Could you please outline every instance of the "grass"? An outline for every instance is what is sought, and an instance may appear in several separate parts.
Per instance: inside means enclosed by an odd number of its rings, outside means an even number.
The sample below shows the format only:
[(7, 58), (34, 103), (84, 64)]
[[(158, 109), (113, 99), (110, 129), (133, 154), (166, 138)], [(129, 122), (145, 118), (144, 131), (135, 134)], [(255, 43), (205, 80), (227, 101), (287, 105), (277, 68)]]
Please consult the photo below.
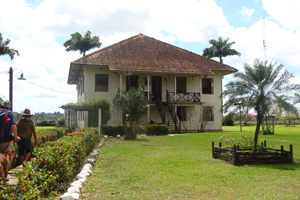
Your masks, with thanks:
[(35, 128), (37, 133), (39, 130), (48, 129), (54, 129), (57, 127), (52, 126), (54, 127), (49, 126), (51, 127), (45, 126), (36, 126)]
[(277, 148), (283, 145), (286, 150), (288, 150), (289, 144), (293, 144), (294, 152), (294, 163), (290, 164), (234, 166), (223, 161), (212, 158), (211, 142), (217, 142), (218, 137), (224, 135), (232, 137), (239, 138), (243, 135), (254, 137), (254, 126), (244, 127), (242, 132), (239, 131), (239, 125), (234, 127), (223, 127), (224, 132), (191, 133), (171, 136), (147, 137), (138, 138), (136, 141), (125, 141), (121, 139), (110, 138), (105, 141), (104, 145), (99, 151), (99, 157), (95, 166), (92, 174), (82, 192), (81, 199), (176, 199), (296, 199), (300, 198), (300, 140), (299, 127), (291, 127), (275, 126), (275, 135), (259, 135), (259, 141), (267, 140), (267, 146)]

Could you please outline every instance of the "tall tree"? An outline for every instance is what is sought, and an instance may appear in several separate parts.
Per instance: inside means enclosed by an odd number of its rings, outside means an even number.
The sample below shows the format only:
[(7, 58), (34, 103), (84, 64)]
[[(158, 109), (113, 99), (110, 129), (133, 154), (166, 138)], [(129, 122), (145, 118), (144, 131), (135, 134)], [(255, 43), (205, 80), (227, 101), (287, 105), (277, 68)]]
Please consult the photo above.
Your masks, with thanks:
[(87, 51), (96, 47), (100, 48), (101, 44), (99, 37), (100, 36), (97, 36), (91, 37), (91, 32), (89, 31), (88, 30), (84, 36), (84, 38), (80, 33), (76, 32), (72, 34), (71, 35), (71, 39), (67, 40), (64, 44), (65, 48), (66, 46), (66, 51), (75, 51), (79, 50), (81, 55), (82, 53), (84, 57), (86, 52)]
[(8, 47), (10, 46), (8, 46), (11, 40), (10, 39), (6, 39), (4, 42), (3, 39), (1, 32), (0, 35), (0, 56), (5, 55), (9, 55), (11, 59), (12, 60), (13, 60), (15, 55), (19, 56), (19, 54), (18, 50), (12, 49)]
[(218, 40), (213, 39), (209, 40), (209, 44), (213, 45), (212, 46), (203, 50), (203, 56), (209, 58), (217, 57), (220, 59), (220, 63), (223, 63), (222, 57), (237, 55), (239, 56), (242, 54), (240, 53), (234, 49), (231, 49), (231, 46), (236, 43), (234, 42), (228, 42), (229, 40), (229, 38), (228, 38), (224, 40), (223, 39), (222, 37), (219, 37)]
[[(236, 102), (240, 101), (244, 98), (248, 98), (250, 102), (254, 102), (253, 106), (256, 113), (256, 121), (257, 121), (254, 138), (254, 146), (257, 145), (259, 129), (264, 117), (268, 112), (270, 108), (273, 103), (278, 101), (278, 96), (281, 95), (280, 101), (286, 101), (286, 98), (283, 98), (286, 93), (292, 91), (299, 91), (300, 85), (298, 84), (290, 84), (289, 80), (293, 77), (292, 73), (285, 69), (283, 64), (276, 65), (276, 63), (270, 62), (264, 62), (256, 59), (252, 67), (246, 63), (244, 66), (244, 72), (238, 72), (233, 75), (237, 80), (229, 82), (226, 86), (228, 88), (224, 91), (223, 96), (228, 98), (228, 101)], [(296, 109), (291, 103), (287, 102), (281, 102), (281, 104), (285, 104), (284, 109)], [(230, 105), (234, 107), (234, 104)]]

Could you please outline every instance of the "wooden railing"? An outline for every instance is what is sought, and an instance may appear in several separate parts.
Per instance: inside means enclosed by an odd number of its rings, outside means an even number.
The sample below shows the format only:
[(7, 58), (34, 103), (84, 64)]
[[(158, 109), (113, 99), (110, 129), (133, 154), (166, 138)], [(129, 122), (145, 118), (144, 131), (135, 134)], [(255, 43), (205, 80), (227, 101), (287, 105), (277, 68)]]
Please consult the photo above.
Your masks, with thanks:
[(178, 101), (185, 102), (201, 102), (200, 97), (200, 93), (191, 92), (183, 93), (168, 92), (168, 89), (167, 91), (167, 101), (172, 102)]
[(156, 98), (157, 102), (156, 104), (159, 111), (159, 113), (161, 117), (163, 124), (165, 124), (169, 126), (169, 122), (168, 121), (162, 105), (162, 103), (159, 97), (158, 98), (158, 94)]

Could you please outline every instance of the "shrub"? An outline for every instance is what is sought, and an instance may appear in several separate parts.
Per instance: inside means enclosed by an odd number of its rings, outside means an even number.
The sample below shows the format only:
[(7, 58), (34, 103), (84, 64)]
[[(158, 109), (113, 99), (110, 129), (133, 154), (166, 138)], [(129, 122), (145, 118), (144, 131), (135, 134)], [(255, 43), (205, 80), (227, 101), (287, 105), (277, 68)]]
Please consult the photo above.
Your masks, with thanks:
[(145, 131), (147, 136), (151, 136), (168, 135), (170, 132), (170, 130), (168, 126), (163, 124), (152, 124), (150, 125), (146, 125), (145, 127)]
[(0, 191), (0, 196), (4, 199), (32, 199), (34, 198), (39, 199), (42, 197), (50, 198), (54, 196), (59, 192), (65, 191), (79, 170), (88, 154), (92, 151), (99, 141), (101, 137), (97, 133), (97, 129), (86, 129), (74, 133), (70, 133), (56, 141), (49, 142), (43, 147), (38, 147), (33, 150), (36, 158), (23, 167), (23, 171), (17, 172), (18, 182), (16, 186), (7, 187)]
[(224, 117), (223, 117), (222, 121), (222, 125), (225, 126), (234, 126), (234, 113), (229, 113), (229, 114)]
[(35, 124), (37, 126), (55, 126), (56, 125), (56, 121), (54, 120), (37, 120)]
[(236, 146), (239, 145), (239, 147), (252, 147), (254, 144), (253, 139), (250, 137), (244, 136), (244, 134), (242, 138), (235, 139), (237, 138), (235, 138), (226, 136), (222, 136), (218, 138), (218, 142), (221, 143), (225, 147), (233, 148), (235, 144)]
[(98, 109), (101, 108), (101, 124), (105, 125), (110, 120), (111, 116), (111, 104), (109, 100), (105, 98), (94, 98), (89, 100), (85, 102), (79, 102), (75, 104), (73, 103), (69, 103), (65, 105), (68, 106), (91, 106), (95, 107), (91, 110), (89, 110), (89, 113), (90, 127), (98, 127)]
[(122, 138), (124, 134), (124, 125), (117, 126), (111, 125), (104, 125), (102, 126), (101, 127), (101, 131), (102, 135), (106, 135), (116, 137), (118, 135), (120, 135)]
[(56, 127), (66, 127), (66, 119), (63, 117), (59, 117), (61, 118), (58, 118), (55, 124)]

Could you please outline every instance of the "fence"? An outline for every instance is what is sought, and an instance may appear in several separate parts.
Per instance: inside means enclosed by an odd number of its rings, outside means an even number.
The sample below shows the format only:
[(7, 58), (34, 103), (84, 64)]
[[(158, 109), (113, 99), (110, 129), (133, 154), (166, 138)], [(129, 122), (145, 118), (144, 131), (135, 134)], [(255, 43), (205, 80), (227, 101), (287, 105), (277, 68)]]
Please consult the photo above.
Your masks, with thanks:
[(281, 149), (267, 148), (266, 145), (266, 141), (260, 145), (255, 150), (254, 147), (245, 147), (241, 148), (237, 146), (235, 144), (233, 148), (224, 147), (223, 148), (221, 143), (219, 143), (219, 146), (215, 146), (213, 141), (212, 144), (212, 157), (218, 159), (225, 160), (231, 162), (235, 165), (256, 164), (267, 164), (288, 163), (293, 162), (293, 148), (291, 144), (289, 147), (289, 151), (284, 150), (283, 146), (281, 146)]

